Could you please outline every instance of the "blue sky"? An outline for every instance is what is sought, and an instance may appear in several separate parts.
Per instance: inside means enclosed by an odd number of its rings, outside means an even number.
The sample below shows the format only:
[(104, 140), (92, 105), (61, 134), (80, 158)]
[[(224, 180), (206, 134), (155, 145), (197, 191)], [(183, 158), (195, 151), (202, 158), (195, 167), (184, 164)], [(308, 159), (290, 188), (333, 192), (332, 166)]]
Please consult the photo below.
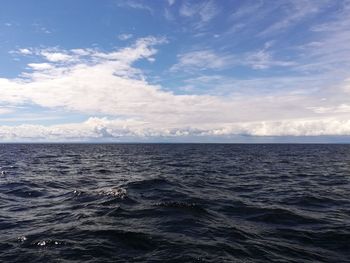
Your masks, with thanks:
[(25, 1), (3, 0), (0, 6), (0, 142), (21, 141), (171, 141), (256, 142), (293, 141), (350, 142), (350, 1), (313, 0), (199, 1), (164, 0), (144, 1), (101, 1), (95, 0)]

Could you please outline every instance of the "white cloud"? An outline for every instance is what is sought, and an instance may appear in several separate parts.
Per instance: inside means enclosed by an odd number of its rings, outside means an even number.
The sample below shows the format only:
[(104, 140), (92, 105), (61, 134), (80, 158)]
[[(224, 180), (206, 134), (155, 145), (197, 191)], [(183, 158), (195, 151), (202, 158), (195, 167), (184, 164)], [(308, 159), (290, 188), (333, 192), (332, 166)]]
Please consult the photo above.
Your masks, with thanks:
[(105, 118), (99, 118), (93, 117), (84, 122), (48, 126), (23, 124), (18, 126), (0, 126), (0, 138), (4, 141), (21, 141), (25, 140), (36, 141), (79, 141), (115, 139), (122, 139), (126, 138), (133, 139), (169, 137), (180, 137), (193, 136), (197, 137), (206, 136), (219, 137), (237, 135), (262, 136), (317, 136), (350, 135), (350, 120), (329, 119), (315, 120), (294, 120), (274, 122), (258, 122), (227, 124), (216, 126), (218, 127), (204, 128), (186, 127), (178, 128), (154, 127), (147, 123), (131, 119), (122, 120), (118, 119), (112, 120)]
[(304, 72), (312, 72), (316, 71), (329, 72), (331, 76), (340, 75), (347, 77), (350, 64), (350, 47), (349, 43), (350, 39), (350, 6), (349, 2), (342, 2), (343, 8), (339, 8), (332, 18), (323, 23), (314, 25), (310, 28), (314, 37), (310, 42), (298, 47), (302, 52), (302, 62), (297, 68)]
[(330, 0), (322, 0), (318, 1), (308, 0), (300, 0), (298, 1), (289, 1), (285, 2), (285, 5), (281, 5), (281, 9), (280, 12), (284, 12), (282, 19), (274, 23), (261, 32), (260, 35), (265, 35), (277, 32), (287, 28), (293, 26), (306, 19), (311, 19), (309, 18), (318, 13), (325, 7), (326, 7)]
[(120, 34), (118, 37), (118, 39), (123, 41), (126, 40), (127, 40), (133, 37), (133, 35), (131, 34)]
[(284, 61), (275, 59), (270, 52), (265, 49), (263, 49), (256, 52), (252, 52), (248, 53), (242, 61), (242, 64), (246, 64), (254, 69), (266, 69), (277, 66), (280, 67), (296, 66), (296, 62), (290, 61)]
[(182, 16), (187, 17), (193, 16), (197, 11), (198, 7), (198, 5), (192, 5), (188, 2), (187, 1), (183, 3), (179, 10), (179, 14)]
[[(68, 113), (83, 113), (89, 116), (109, 116), (109, 118), (90, 118), (86, 122), (48, 126), (34, 125), (0, 126), (0, 140), (24, 140), (28, 139), (49, 140), (82, 140), (94, 138), (116, 138), (125, 136), (138, 137), (173, 136), (216, 136), (238, 134), (244, 134), (261, 136), (276, 135), (349, 135), (349, 112), (339, 111), (335, 113), (330, 111), (317, 112), (313, 109), (322, 108), (342, 107), (349, 104), (350, 85), (346, 81), (340, 87), (329, 90), (312, 90), (308, 93), (282, 92), (275, 94), (246, 94), (242, 93), (238, 96), (228, 94), (220, 96), (216, 95), (180, 95), (167, 91), (160, 86), (150, 84), (140, 69), (134, 67), (134, 63), (142, 59), (153, 60), (157, 52), (155, 46), (167, 42), (164, 38), (148, 37), (136, 40), (131, 46), (110, 52), (88, 49), (61, 50), (55, 49), (36, 50), (35, 53), (45, 61), (38, 63), (28, 63), (32, 71), (22, 73), (20, 77), (13, 79), (0, 78), (0, 105), (5, 108), (11, 106), (34, 105), (50, 109), (59, 109)], [(208, 68), (214, 69), (224, 67), (231, 62), (230, 57), (221, 57), (209, 51), (196, 51), (180, 56), (178, 66), (203, 69)], [(208, 76), (200, 81), (213, 81)], [(55, 56), (51, 54), (62, 54), (67, 56)], [(257, 81), (256, 86), (261, 87)]]
[(289, 67), (298, 65), (296, 62), (276, 59), (271, 52), (267, 50), (269, 47), (269, 43), (262, 49), (257, 51), (251, 52), (246, 53), (242, 55), (222, 54), (209, 49), (205, 50), (192, 51), (184, 53), (178, 55), (178, 62), (170, 68), (171, 71), (205, 70), (210, 69), (219, 70), (227, 68), (229, 66), (236, 66), (241, 65), (248, 66), (254, 69), (267, 69), (273, 67)]
[(209, 2), (205, 2), (201, 7), (199, 11), (199, 15), (201, 19), (202, 22), (207, 22), (211, 20), (216, 16), (217, 16), (219, 12), (219, 8), (216, 6), (215, 2), (211, 1), (207, 1)]
[(224, 68), (232, 63), (233, 57), (229, 55), (224, 55), (218, 54), (211, 50), (200, 50), (198, 51), (194, 51), (185, 53), (178, 55), (178, 63), (174, 65), (171, 69), (173, 71), (197, 69), (199, 70), (212, 69), (220, 69)]
[(220, 10), (219, 8), (214, 1), (206, 1), (198, 2), (194, 3), (189, 1), (184, 1), (179, 10), (179, 15), (183, 17), (190, 18), (194, 21), (193, 26), (196, 29), (202, 28), (204, 26), (210, 21), (213, 19), (219, 14)]
[(14, 109), (6, 107), (1, 107), (0, 105), (0, 115), (5, 114), (11, 113), (15, 110)]
[(328, 107), (311, 107), (310, 109), (317, 113), (350, 113), (350, 104), (340, 104), (340, 105)]
[(127, 7), (135, 9), (143, 10), (147, 11), (151, 14), (155, 13), (154, 12), (154, 10), (149, 6), (139, 1), (133, 0), (126, 0), (124, 1), (118, 1), (117, 4), (121, 7)]
[(28, 66), (34, 70), (40, 71), (43, 70), (48, 70), (53, 68), (53, 66), (51, 64), (47, 63), (29, 63)]
[(41, 55), (45, 57), (48, 61), (53, 62), (62, 62), (72, 60), (73, 57), (70, 55), (58, 52), (54, 52), (47, 50), (45, 50), (41, 52)]
[(28, 55), (32, 54), (32, 51), (31, 50), (26, 48), (21, 48), (23, 49), (19, 49), (18, 52), (19, 53), (23, 55)]
[(247, 1), (242, 3), (244, 4), (243, 5), (236, 9), (234, 11), (230, 16), (230, 19), (234, 20), (235, 19), (240, 19), (247, 16), (252, 17), (258, 13), (259, 9), (263, 6), (263, 2), (256, 2), (252, 4), (251, 2)]
[(77, 55), (83, 57), (81, 56), (86, 56), (90, 55), (95, 52), (94, 50), (90, 49), (71, 49), (70, 52), (72, 52), (73, 55)]

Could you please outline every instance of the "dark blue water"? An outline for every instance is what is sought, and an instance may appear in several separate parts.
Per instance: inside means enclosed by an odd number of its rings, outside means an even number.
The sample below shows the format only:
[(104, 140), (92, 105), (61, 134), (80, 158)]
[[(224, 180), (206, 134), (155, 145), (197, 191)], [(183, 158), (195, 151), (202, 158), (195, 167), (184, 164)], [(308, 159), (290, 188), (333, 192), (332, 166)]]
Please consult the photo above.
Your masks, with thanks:
[(52, 145), (10, 144), (0, 146), (0, 262), (350, 262), (350, 145), (246, 145), (202, 144), (164, 144), (86, 145), (82, 144)]

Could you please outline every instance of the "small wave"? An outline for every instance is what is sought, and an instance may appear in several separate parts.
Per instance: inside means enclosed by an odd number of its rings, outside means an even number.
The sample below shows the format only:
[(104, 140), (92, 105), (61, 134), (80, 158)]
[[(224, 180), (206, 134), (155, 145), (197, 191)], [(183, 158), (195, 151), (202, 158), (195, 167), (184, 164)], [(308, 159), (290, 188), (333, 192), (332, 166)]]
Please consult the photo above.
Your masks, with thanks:
[(126, 189), (122, 188), (118, 188), (114, 189), (110, 188), (112, 189), (105, 189), (98, 191), (99, 196), (100, 195), (107, 196), (117, 197), (121, 199), (123, 199), (127, 196), (127, 192)]
[(264, 222), (270, 224), (282, 224), (289, 225), (310, 224), (318, 224), (323, 222), (319, 219), (312, 218), (311, 216), (308, 216), (296, 213), (289, 210), (278, 208), (259, 208), (258, 210), (251, 215), (247, 217), (248, 220), (259, 221)]
[(160, 187), (164, 188), (165, 187), (172, 187), (173, 185), (169, 180), (162, 178), (156, 178), (152, 179), (147, 179), (131, 182), (130, 181), (127, 185), (128, 188), (135, 189), (143, 189), (141, 190), (148, 189), (152, 189)]
[(27, 240), (27, 237), (25, 236), (20, 236), (20, 238), (19, 236), (17, 240), (20, 242), (23, 242)]
[(127, 196), (127, 190), (123, 188), (102, 188), (104, 189), (99, 189), (87, 191), (77, 190), (77, 189), (72, 192), (75, 197), (84, 196), (88, 196), (86, 195), (93, 196), (98, 196), (115, 197), (121, 199), (125, 199)]
[(43, 196), (45, 194), (41, 191), (39, 191), (27, 186), (21, 185), (23, 186), (18, 187), (6, 192), (6, 194), (11, 195), (12, 195), (23, 198), (35, 198)]
[(21, 243), (21, 246), (28, 247), (49, 247), (65, 245), (66, 243), (62, 241), (54, 239), (48, 238), (41, 238), (37, 237), (40, 235), (36, 234), (35, 235), (29, 236), (22, 235), (17, 238), (17, 242)]
[(289, 204), (298, 206), (303, 207), (312, 207), (329, 208), (333, 206), (331, 205), (338, 205), (344, 203), (345, 205), (346, 201), (337, 200), (330, 198), (326, 196), (320, 197), (322, 196), (317, 196), (309, 194), (305, 195), (296, 197), (289, 197), (284, 199), (283, 202), (285, 204)]
[(62, 243), (57, 241), (51, 240), (42, 240), (40, 241), (39, 241), (35, 243), (36, 245), (41, 247), (52, 246), (56, 246), (61, 244)]
[(263, 222), (269, 224), (285, 224), (289, 225), (306, 224), (318, 224), (324, 222), (318, 218), (314, 218), (309, 215), (307, 216), (288, 209), (286, 209), (279, 207), (266, 207), (249, 205), (239, 201), (237, 206), (226, 206), (222, 210), (223, 213), (230, 215), (235, 215), (246, 218), (247, 220), (254, 221), (258, 221)]
[(206, 212), (206, 211), (203, 207), (198, 204), (194, 203), (183, 202), (173, 201), (166, 201), (164, 202), (159, 202), (155, 204), (155, 206), (160, 207), (167, 208), (171, 208), (183, 210), (189, 210), (199, 212)]

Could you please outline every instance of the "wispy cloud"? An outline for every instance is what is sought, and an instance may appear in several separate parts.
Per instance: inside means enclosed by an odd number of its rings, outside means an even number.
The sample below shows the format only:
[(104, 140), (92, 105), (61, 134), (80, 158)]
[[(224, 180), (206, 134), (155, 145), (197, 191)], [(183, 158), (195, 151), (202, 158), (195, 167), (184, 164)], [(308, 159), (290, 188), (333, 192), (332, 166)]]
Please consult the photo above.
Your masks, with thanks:
[(278, 32), (291, 26), (294, 26), (304, 20), (309, 19), (316, 14), (322, 10), (328, 4), (328, 0), (315, 1), (309, 0), (301, 0), (297, 1), (287, 1), (286, 4), (281, 6), (281, 12), (285, 13), (282, 18), (277, 21), (269, 26), (263, 31), (259, 35), (266, 35)]
[(234, 20), (249, 17), (253, 17), (258, 13), (263, 5), (263, 2), (261, 1), (257, 1), (253, 3), (252, 3), (249, 1), (244, 1), (242, 6), (241, 6), (233, 11), (233, 12), (229, 17), (230, 20)]
[(312, 36), (311, 41), (295, 48), (301, 53), (300, 62), (296, 68), (302, 72), (320, 72), (334, 76), (341, 75), (345, 78), (348, 74), (350, 66), (350, 48), (349, 44), (350, 38), (350, 4), (344, 1), (342, 8), (340, 8), (333, 17), (326, 22), (313, 24), (310, 28)]
[(244, 60), (242, 60), (242, 65), (247, 65), (253, 68), (254, 69), (267, 69), (273, 67), (288, 67), (297, 65), (297, 63), (293, 61), (286, 61), (275, 59), (272, 54), (272, 53), (265, 49), (264, 49), (254, 52), (250, 52), (246, 54)]
[(179, 54), (177, 63), (171, 67), (170, 71), (192, 71), (196, 70), (198, 71), (211, 69), (214, 70), (220, 70), (225, 69), (229, 67), (242, 66), (247, 66), (253, 69), (266, 69), (274, 67), (288, 67), (297, 65), (297, 63), (293, 61), (281, 60), (274, 57), (272, 52), (268, 50), (269, 46), (265, 46), (264, 48), (256, 51), (246, 52), (248, 53), (234, 55), (232, 54), (225, 54), (219, 53), (209, 49), (188, 52)]
[(134, 36), (131, 34), (120, 34), (119, 36), (118, 34), (118, 39), (124, 41), (132, 38)]
[(151, 8), (148, 4), (143, 1), (139, 0), (128, 0), (124, 1), (118, 1), (117, 5), (121, 7), (125, 7), (142, 10), (149, 12), (151, 14), (155, 13), (154, 12), (153, 8)]
[(218, 54), (211, 50), (200, 50), (198, 51), (194, 51), (183, 53), (178, 55), (178, 63), (171, 67), (171, 71), (176, 71), (183, 70), (181, 71), (191, 70), (195, 70), (218, 69), (222, 69), (226, 67), (232, 63), (233, 57), (230, 55), (226, 55)]
[(220, 9), (216, 4), (214, 1), (204, 1), (199, 3), (197, 2), (195, 3), (187, 1), (184, 1), (179, 10), (179, 12), (180, 16), (190, 18), (193, 22), (193, 26), (198, 29), (204, 26), (210, 21), (218, 15), (220, 11)]
[(168, 0), (169, 7), (170, 6), (171, 6), (177, 1), (175, 0)]
[(36, 32), (38, 32), (46, 34), (50, 34), (53, 32), (50, 30), (45, 26), (44, 26), (40, 23), (33, 23), (32, 26), (34, 27)]

